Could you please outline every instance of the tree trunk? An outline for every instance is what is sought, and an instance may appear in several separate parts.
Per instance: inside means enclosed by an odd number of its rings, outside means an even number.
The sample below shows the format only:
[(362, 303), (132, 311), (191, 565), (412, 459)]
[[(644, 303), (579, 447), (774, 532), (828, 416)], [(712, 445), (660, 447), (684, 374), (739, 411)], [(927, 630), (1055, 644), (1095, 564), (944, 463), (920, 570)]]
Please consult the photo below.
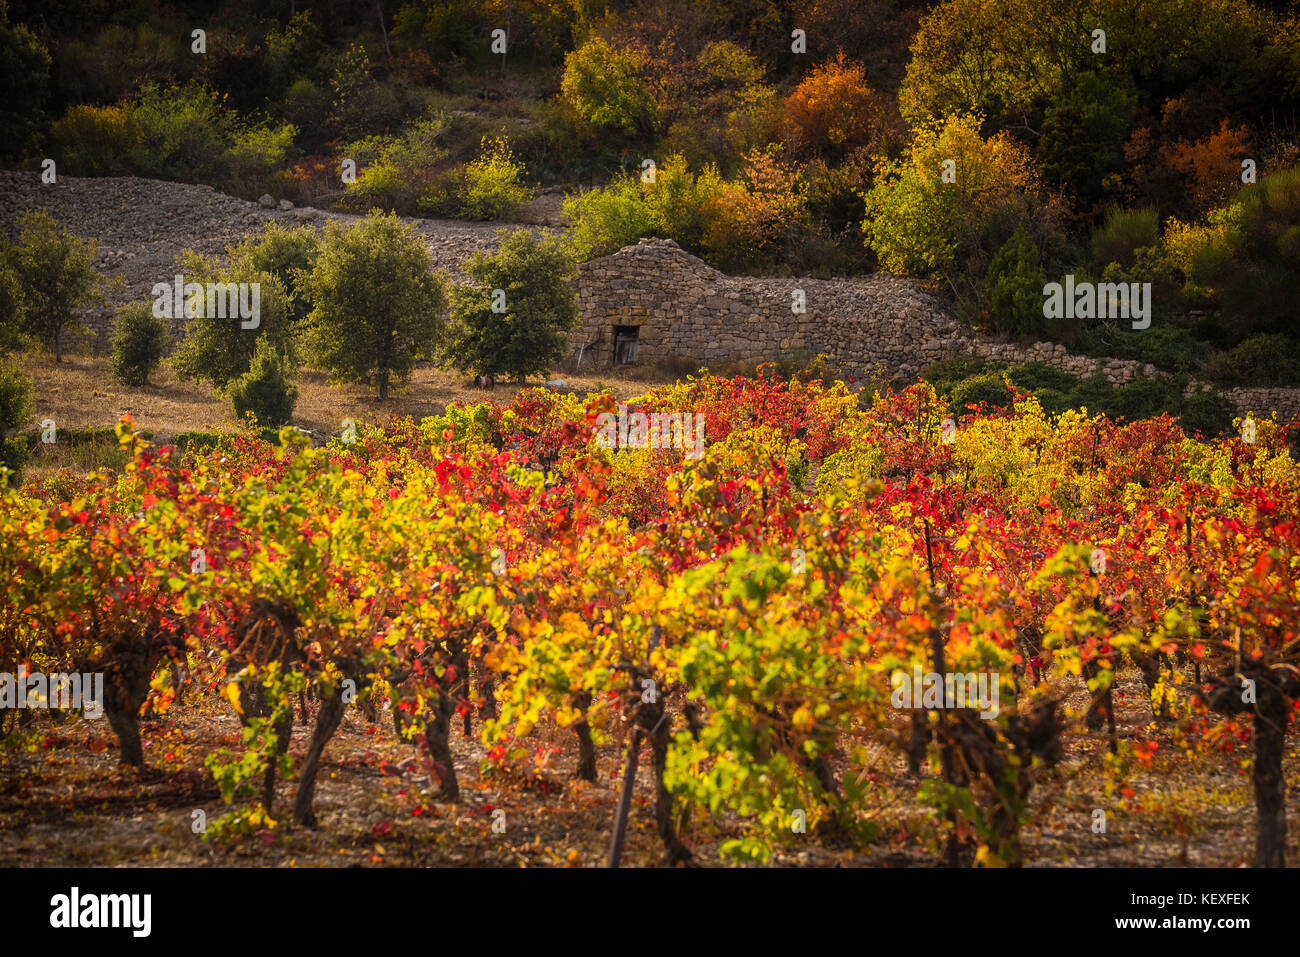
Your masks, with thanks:
[(917, 709), (913, 711), (910, 717), (910, 735), (906, 750), (909, 772), (913, 775), (920, 775), (931, 735), (927, 715), (925, 711)]
[(118, 737), (120, 749), (120, 763), (140, 768), (144, 766), (142, 744), (138, 724), (138, 715), (141, 706), (147, 698), (152, 670), (147, 652), (137, 649), (110, 651), (112, 663), (105, 670), (103, 709), (110, 725)]
[(480, 692), (484, 699), (483, 704), (478, 708), (480, 722), (484, 722), (497, 717), (494, 696), (495, 684), (490, 674), (483, 678), (480, 687)]
[[(1257, 837), (1253, 864), (1257, 867), (1285, 867), (1286, 820), (1285, 815), (1286, 787), (1282, 765), (1288, 721), (1296, 699), (1300, 694), (1300, 678), (1295, 677), (1295, 664), (1287, 660), (1274, 666), (1258, 661), (1242, 662), (1235, 671), (1211, 678), (1208, 694), (1198, 695), (1212, 710), (1227, 715), (1253, 713), (1254, 745), (1252, 776), (1257, 808)], [(1253, 700), (1246, 700), (1247, 681), (1254, 690)]]
[(141, 738), (135, 712), (111, 688), (111, 684), (106, 684), (104, 708), (107, 719), (119, 742), (121, 764), (142, 768), (144, 763)]
[(1285, 810), (1286, 789), (1282, 763), (1290, 702), (1273, 688), (1260, 685), (1259, 701), (1254, 721), (1254, 758), (1252, 775), (1257, 805), (1258, 822), (1254, 867), (1285, 867), (1285, 855), (1287, 826)]
[(656, 704), (649, 706), (646, 717), (655, 719), (650, 731), (654, 774), (656, 787), (655, 815), (657, 831), (665, 847), (666, 858), (669, 863), (688, 862), (693, 858), (691, 852), (677, 836), (672, 819), (672, 796), (664, 782), (666, 759), (671, 733), (671, 723), (664, 711), (664, 703), (661, 697)]
[(317, 821), (312, 807), (314, 796), (315, 783), (321, 757), (328, 741), (333, 735), (341, 722), (345, 707), (342, 700), (342, 688), (321, 702), (307, 755), (302, 770), (293, 808), (292, 820), (294, 824), (315, 828)]
[(440, 780), (439, 798), (446, 801), (455, 802), (459, 800), (459, 789), (452, 755), (449, 744), (449, 737), (453, 707), (453, 698), (446, 689), (439, 688), (436, 693), (437, 699), (433, 707), (433, 712), (425, 727), (425, 739), (435, 771)]
[(391, 60), (391, 52), (388, 35), (385, 24), (381, 2), (381, 0), (376, 0), (375, 7), (387, 57)]
[(276, 744), (273, 754), (269, 756), (264, 781), (262, 805), (267, 814), (271, 814), (274, 797), (275, 780), (280, 756), (287, 752), (290, 741), (293, 724), (292, 706), (288, 714), (275, 724)]
[(574, 704), (584, 716), (574, 724), (574, 731), (579, 743), (579, 760), (575, 775), (578, 779), (595, 782), (597, 774), (594, 744), (586, 717), (587, 709), (591, 706), (592, 698), (588, 692), (575, 696)]
[[(1102, 691), (1091, 692), (1091, 699), (1089, 707), (1085, 715), (1085, 727), (1091, 731), (1100, 731), (1105, 724), (1106, 719), (1104, 698), (1106, 694)], [(1082, 663), (1082, 675), (1086, 683), (1094, 680), (1102, 670), (1096, 660)]]

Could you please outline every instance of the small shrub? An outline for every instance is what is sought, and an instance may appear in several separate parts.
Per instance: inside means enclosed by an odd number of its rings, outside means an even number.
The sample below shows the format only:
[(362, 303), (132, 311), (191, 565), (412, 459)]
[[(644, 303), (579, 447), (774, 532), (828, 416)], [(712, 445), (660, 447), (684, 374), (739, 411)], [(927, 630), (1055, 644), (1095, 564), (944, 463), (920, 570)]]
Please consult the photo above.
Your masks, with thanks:
[(1041, 391), (1055, 390), (1061, 393), (1068, 393), (1078, 385), (1078, 378), (1044, 363), (1026, 363), (1008, 367), (1006, 371), (1019, 388), (1037, 393)]
[(13, 470), (15, 483), (28, 457), (27, 445), (16, 433), (32, 419), (34, 412), (31, 402), (32, 388), (31, 380), (17, 368), (0, 368), (0, 466)]
[(460, 193), (461, 211), (464, 217), (475, 220), (494, 221), (511, 218), (531, 198), (531, 191), (521, 182), (523, 164), (516, 162), (505, 139), (489, 140), (484, 138), (480, 157), (466, 166)]
[(1018, 229), (995, 254), (985, 277), (985, 294), (992, 324), (995, 329), (1017, 335), (1038, 335), (1044, 331), (1043, 289), (1046, 279), (1041, 263), (1040, 252), (1025, 229)]
[(1110, 400), (1099, 409), (1112, 417), (1132, 421), (1157, 416), (1166, 412), (1176, 415), (1183, 403), (1181, 389), (1176, 381), (1167, 377), (1156, 376), (1138, 378), (1114, 391)]
[(290, 372), (287, 362), (277, 354), (266, 340), (260, 340), (249, 371), (231, 383), (228, 392), (236, 417), (244, 421), (247, 412), (252, 411), (260, 424), (269, 427), (284, 425), (290, 420), (297, 397), (297, 389), (290, 381)]
[(225, 157), (232, 189), (235, 193), (248, 197), (259, 195), (272, 187), (297, 134), (296, 128), (288, 124), (277, 126), (254, 126), (233, 132)]
[(986, 403), (992, 407), (1009, 407), (1012, 402), (1012, 394), (1007, 388), (1001, 371), (989, 371), (975, 375), (960, 382), (951, 390), (950, 401), (953, 407), (958, 410), (965, 410), (966, 406)]
[(989, 364), (979, 356), (966, 354), (954, 356), (931, 365), (923, 371), (922, 376), (929, 383), (941, 394), (950, 394), (952, 388), (963, 380), (988, 370)]
[(1184, 399), (1179, 414), (1183, 429), (1190, 434), (1199, 432), (1208, 437), (1224, 434), (1231, 429), (1233, 418), (1236, 412), (1235, 408), (1225, 396), (1215, 390), (1207, 390), (1192, 395)]
[(129, 304), (120, 309), (113, 322), (111, 372), (118, 381), (133, 387), (148, 384), (148, 378), (163, 356), (166, 344), (167, 326), (164, 320), (154, 315), (149, 302)]
[(1057, 414), (1076, 407), (1071, 394), (1052, 388), (1044, 388), (1040, 389), (1031, 389), (1044, 411), (1050, 414)]
[(145, 87), (131, 109), (133, 119), (142, 133), (137, 143), (130, 153), (130, 163), (138, 174), (179, 181), (210, 181), (221, 178), (232, 117), (221, 108), (219, 95), (196, 83), (182, 87), (161, 87), (154, 85)]
[(1133, 330), (1122, 326), (1100, 325), (1086, 330), (1080, 334), (1078, 344), (1082, 352), (1093, 357), (1104, 358), (1110, 357), (1128, 359), (1150, 364), (1163, 371), (1175, 373), (1192, 373), (1198, 370), (1205, 356), (1206, 346), (1186, 328), (1153, 322), (1152, 327), (1144, 330)]
[[(456, 215), (455, 205), (430, 208), (429, 195), (430, 188), (437, 185), (440, 201), (460, 188), (460, 177), (442, 167), (449, 155), (445, 145), (451, 121), (443, 113), (434, 113), (416, 121), (399, 135), (365, 137), (347, 144), (340, 154), (358, 163), (359, 177), (344, 193), (339, 207), (362, 213), (377, 208), (409, 215), (418, 214)], [(458, 180), (450, 190), (445, 183), (448, 177)]]
[(1133, 269), (1138, 249), (1158, 246), (1160, 241), (1158, 215), (1155, 209), (1148, 208), (1133, 210), (1117, 208), (1107, 217), (1104, 223), (1095, 229), (1092, 236), (1092, 262), (1095, 269), (1099, 272), (1112, 262), (1119, 263), (1124, 269)]
[(65, 115), (51, 126), (50, 136), (64, 169), (73, 175), (98, 175), (121, 174), (129, 169), (126, 158), (141, 137), (141, 128), (126, 111), (117, 106), (98, 107), (86, 104), (78, 104), (69, 108)]
[(216, 448), (223, 436), (219, 433), (192, 431), (185, 431), (175, 435), (172, 443), (179, 452), (191, 452), (197, 454)]
[(619, 179), (602, 189), (595, 189), (564, 199), (563, 212), (570, 223), (569, 238), (579, 262), (611, 254), (624, 246), (635, 244), (641, 238), (655, 234), (655, 221), (642, 196), (639, 185), (633, 178)]
[(1251, 337), (1238, 344), (1225, 354), (1221, 354), (1209, 369), (1212, 377), (1234, 384), (1269, 386), (1290, 386), (1300, 383), (1300, 343), (1282, 334), (1268, 334)]

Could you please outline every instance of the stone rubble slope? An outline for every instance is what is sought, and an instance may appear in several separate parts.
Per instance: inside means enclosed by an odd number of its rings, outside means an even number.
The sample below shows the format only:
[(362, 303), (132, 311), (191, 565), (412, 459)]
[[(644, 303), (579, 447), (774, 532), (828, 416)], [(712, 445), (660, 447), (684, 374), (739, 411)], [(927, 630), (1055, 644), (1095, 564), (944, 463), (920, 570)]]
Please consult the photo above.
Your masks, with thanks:
[[(26, 210), (44, 209), (65, 228), (82, 237), (97, 239), (101, 244), (97, 267), (111, 278), (120, 276), (124, 284), (109, 294), (109, 306), (93, 310), (84, 321), (101, 335), (96, 345), (101, 349), (114, 312), (124, 302), (151, 299), (154, 283), (171, 283), (178, 271), (181, 252), (188, 249), (207, 255), (221, 255), (226, 248), (273, 221), (286, 225), (311, 225), (321, 230), (327, 221), (354, 222), (361, 216), (321, 211), (310, 207), (272, 208), (218, 192), (211, 187), (132, 177), (83, 178), (60, 175), (55, 184), (41, 184), (39, 172), (0, 170), (0, 226), (11, 241), (17, 237), (19, 215)], [(461, 266), (475, 251), (493, 252), (498, 248), (497, 231), (512, 224), (408, 219), (424, 236), (436, 269), (447, 271), (456, 280), (466, 279)]]

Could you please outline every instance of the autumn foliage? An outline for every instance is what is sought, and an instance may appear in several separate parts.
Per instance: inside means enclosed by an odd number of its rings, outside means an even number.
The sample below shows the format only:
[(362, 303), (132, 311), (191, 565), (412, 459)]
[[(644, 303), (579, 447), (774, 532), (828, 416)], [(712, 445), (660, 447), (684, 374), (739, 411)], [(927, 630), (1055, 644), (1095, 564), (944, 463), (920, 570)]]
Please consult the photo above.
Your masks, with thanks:
[[(595, 442), (597, 416), (615, 409), (613, 397), (526, 390), (507, 406), (451, 407), (443, 416), (362, 429), (355, 440), (312, 449), (286, 429), (278, 447), (235, 435), (202, 455), (147, 447), (124, 422), (119, 435), (133, 456), (126, 473), (62, 487), (30, 485), (0, 498), (0, 571), (11, 584), (0, 607), (0, 661), (44, 671), (82, 665), (111, 675), (110, 710), (124, 762), (146, 761), (133, 728), (146, 698), (165, 711), (176, 695), (167, 662), (214, 661), (198, 689), (227, 697), (245, 725), (246, 755), (224, 750), (208, 762), (233, 810), (218, 833), (268, 825), (275, 770), (299, 777), (291, 821), (311, 825), (316, 768), (345, 709), (387, 701), (450, 801), (460, 796), (447, 742), (457, 716), (479, 716), (490, 770), (529, 765), (539, 724), (573, 729), (577, 775), (594, 774), (593, 749), (626, 719), (650, 745), (658, 830), (671, 860), (691, 858), (691, 835), (728, 822), (723, 854), (760, 861), (793, 835), (791, 819), (860, 847), (879, 838), (870, 756), (883, 747), (916, 769), (937, 850), (949, 863), (1019, 864), (1031, 790), (1051, 784), (1065, 735), (1104, 729), (1116, 671), (1136, 664), (1151, 690), (1153, 715), (1174, 724), (1191, 754), (1217, 752), (1226, 732), (1257, 714), (1256, 786), (1262, 802), (1258, 863), (1278, 862), (1280, 753), (1259, 722), (1289, 715), (1296, 700), (1300, 487), (1282, 426), (1252, 419), (1249, 442), (1191, 438), (1170, 418), (1122, 423), (1076, 411), (1050, 417), (1027, 395), (1006, 410), (949, 409), (925, 382), (863, 402), (843, 385), (769, 377), (691, 379), (632, 400), (633, 411), (701, 414), (708, 446), (698, 461), (668, 449), (603, 448)], [(988, 675), (1001, 703), (991, 711), (899, 708), (893, 676), (915, 670)], [(320, 701), (309, 753), (296, 773), (282, 746), (284, 722), (305, 690)], [(1116, 783), (1152, 749), (1111, 737)], [(1087, 716), (1065, 713), (1061, 696), (1083, 680), (1092, 696)], [(1253, 680), (1260, 711), (1237, 703), (1243, 678)], [(682, 807), (694, 807), (691, 829), (681, 831)]]

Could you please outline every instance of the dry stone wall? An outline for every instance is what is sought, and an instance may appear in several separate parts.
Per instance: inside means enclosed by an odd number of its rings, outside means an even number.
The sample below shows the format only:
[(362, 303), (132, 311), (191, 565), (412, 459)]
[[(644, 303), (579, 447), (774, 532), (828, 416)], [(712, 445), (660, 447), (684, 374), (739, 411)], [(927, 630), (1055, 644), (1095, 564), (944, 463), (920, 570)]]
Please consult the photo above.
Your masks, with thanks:
[[(1039, 362), (1083, 378), (1100, 373), (1117, 386), (1156, 372), (1153, 366), (1123, 359), (1099, 359), (1072, 354), (1059, 344), (1039, 342), (1027, 347), (982, 336), (958, 320), (949, 305), (913, 282), (883, 273), (851, 279), (729, 277), (678, 247), (672, 240), (649, 239), (581, 265), (578, 289), (582, 318), (570, 338), (574, 359), (581, 355), (580, 369), (613, 365), (615, 327), (637, 327), (637, 364), (688, 360), (709, 366), (824, 354), (839, 372), (860, 380), (880, 369), (896, 379), (909, 380), (935, 362), (966, 354), (1006, 363)], [(1225, 394), (1244, 412), (1300, 415), (1300, 389), (1232, 389)], [(804, 313), (793, 312), (796, 290), (803, 291)]]

